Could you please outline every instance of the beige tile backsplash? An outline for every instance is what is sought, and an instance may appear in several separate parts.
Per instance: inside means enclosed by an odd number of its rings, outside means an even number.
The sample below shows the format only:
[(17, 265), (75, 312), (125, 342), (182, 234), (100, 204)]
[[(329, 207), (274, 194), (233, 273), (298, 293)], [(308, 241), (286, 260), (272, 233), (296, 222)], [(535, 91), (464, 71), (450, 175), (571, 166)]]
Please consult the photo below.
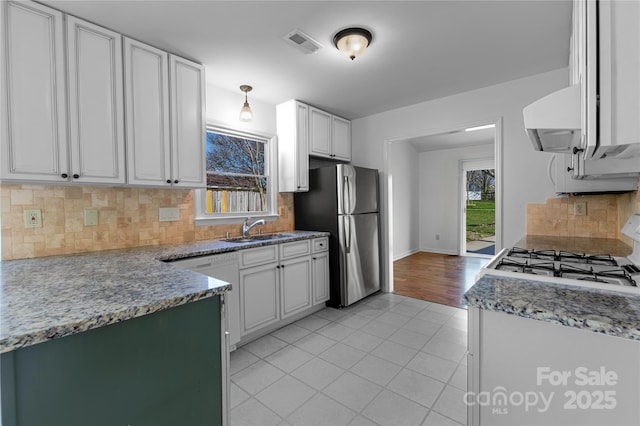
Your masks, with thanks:
[[(121, 248), (167, 244), (176, 244), (223, 238), (228, 231), (232, 235), (240, 235), (240, 224), (208, 226), (194, 226), (193, 190), (175, 189), (153, 189), (32, 185), (2, 184), (0, 190), (2, 233), (2, 259), (6, 260), (37, 257)], [(269, 222), (262, 228), (265, 233), (294, 230), (293, 194), (278, 194), (279, 220)], [(42, 212), (42, 228), (24, 228), (23, 210), (39, 208)], [(173, 222), (159, 222), (157, 210), (161, 207), (178, 207), (180, 212), (180, 220)], [(84, 209), (98, 209), (99, 224), (95, 226), (84, 226)]]
[[(600, 195), (588, 195), (548, 198), (544, 204), (527, 204), (527, 235), (586, 237), (620, 239), (631, 245), (631, 240), (621, 235), (620, 230), (627, 218), (633, 213), (640, 213), (640, 195), (639, 191), (622, 194)], [(586, 214), (582, 216), (575, 214), (576, 203), (586, 203)]]

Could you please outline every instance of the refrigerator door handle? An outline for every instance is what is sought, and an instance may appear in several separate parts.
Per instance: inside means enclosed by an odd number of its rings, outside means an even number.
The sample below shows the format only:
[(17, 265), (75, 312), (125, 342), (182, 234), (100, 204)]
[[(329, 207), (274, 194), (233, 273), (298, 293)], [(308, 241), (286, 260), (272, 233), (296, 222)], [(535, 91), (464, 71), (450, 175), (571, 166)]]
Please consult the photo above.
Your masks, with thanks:
[(349, 254), (351, 250), (351, 234), (350, 217), (348, 216), (343, 216), (343, 227), (344, 233), (343, 238), (344, 236), (344, 245), (343, 243), (345, 254)]
[(351, 208), (351, 198), (350, 200), (351, 192), (351, 191), (349, 179), (348, 175), (343, 177), (344, 183), (343, 187), (344, 189), (343, 198), (343, 202), (344, 212), (342, 213), (348, 214), (352, 213)]

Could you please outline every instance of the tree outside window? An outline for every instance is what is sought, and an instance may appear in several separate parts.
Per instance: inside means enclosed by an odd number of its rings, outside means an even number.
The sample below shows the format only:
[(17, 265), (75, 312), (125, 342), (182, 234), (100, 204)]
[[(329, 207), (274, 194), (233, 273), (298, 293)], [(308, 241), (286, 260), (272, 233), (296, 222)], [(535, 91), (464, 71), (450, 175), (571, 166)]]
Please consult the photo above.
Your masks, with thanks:
[(208, 130), (206, 140), (206, 167), (207, 171), (206, 214), (265, 213), (269, 211), (269, 181), (267, 163), (267, 141), (219, 131)]

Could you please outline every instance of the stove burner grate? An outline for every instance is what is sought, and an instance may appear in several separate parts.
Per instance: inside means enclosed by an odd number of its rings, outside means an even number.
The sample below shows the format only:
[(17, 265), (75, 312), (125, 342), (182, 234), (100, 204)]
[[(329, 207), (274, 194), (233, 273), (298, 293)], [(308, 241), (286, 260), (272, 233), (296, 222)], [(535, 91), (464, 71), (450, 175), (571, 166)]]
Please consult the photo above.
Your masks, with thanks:
[(594, 271), (592, 267), (577, 267), (573, 265), (560, 264), (556, 274), (557, 277), (573, 278), (579, 280), (606, 283), (621, 283), (622, 285), (637, 286), (636, 282), (632, 278), (625, 270), (621, 269), (598, 271)]

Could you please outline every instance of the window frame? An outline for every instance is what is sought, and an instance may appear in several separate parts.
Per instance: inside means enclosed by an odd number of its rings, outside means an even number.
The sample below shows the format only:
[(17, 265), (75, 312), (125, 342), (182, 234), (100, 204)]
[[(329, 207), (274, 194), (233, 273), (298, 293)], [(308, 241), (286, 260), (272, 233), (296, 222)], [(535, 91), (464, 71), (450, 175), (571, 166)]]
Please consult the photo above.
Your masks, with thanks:
[[(265, 176), (267, 179), (267, 194), (266, 199), (268, 210), (264, 212), (226, 213), (206, 213), (206, 194), (207, 188), (194, 190), (194, 208), (195, 222), (197, 226), (216, 225), (228, 223), (242, 223), (244, 219), (251, 218), (261, 218), (269, 221), (278, 219), (278, 172), (277, 163), (278, 159), (277, 150), (277, 136), (259, 131), (250, 131), (227, 127), (212, 123), (207, 123), (205, 131), (226, 134), (242, 138), (264, 142), (265, 144)], [(206, 157), (206, 146), (204, 154)]]

